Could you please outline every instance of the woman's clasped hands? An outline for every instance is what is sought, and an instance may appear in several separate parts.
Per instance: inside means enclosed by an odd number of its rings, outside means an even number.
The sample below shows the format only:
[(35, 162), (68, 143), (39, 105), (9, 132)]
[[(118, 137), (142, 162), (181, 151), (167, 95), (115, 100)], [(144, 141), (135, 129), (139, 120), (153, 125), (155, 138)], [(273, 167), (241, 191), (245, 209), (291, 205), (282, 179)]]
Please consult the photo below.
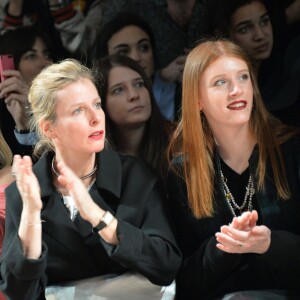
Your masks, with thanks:
[(258, 215), (257, 211), (253, 210), (253, 211), (244, 212), (240, 217), (234, 217), (232, 221), (229, 225), (225, 225), (220, 228), (220, 231), (215, 234), (217, 242), (217, 248), (225, 252), (230, 253), (253, 253), (262, 254), (266, 252), (269, 248), (271, 241), (271, 233), (270, 229), (263, 225), (259, 226), (257, 225)]

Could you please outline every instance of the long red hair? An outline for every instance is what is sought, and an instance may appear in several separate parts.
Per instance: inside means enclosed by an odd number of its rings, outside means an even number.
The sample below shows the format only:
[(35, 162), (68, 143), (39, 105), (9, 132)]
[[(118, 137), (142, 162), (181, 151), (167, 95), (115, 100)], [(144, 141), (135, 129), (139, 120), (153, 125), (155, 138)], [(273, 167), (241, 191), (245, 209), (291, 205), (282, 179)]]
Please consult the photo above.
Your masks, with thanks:
[(181, 119), (171, 139), (168, 150), (168, 157), (175, 157), (183, 154), (184, 160), (182, 168), (176, 170), (186, 182), (189, 205), (195, 217), (200, 218), (212, 216), (214, 210), (213, 205), (214, 183), (215, 172), (213, 164), (213, 156), (215, 145), (213, 136), (204, 114), (199, 112), (199, 98), (200, 92), (199, 82), (201, 75), (210, 64), (222, 56), (235, 57), (245, 61), (248, 67), (253, 87), (254, 105), (250, 118), (250, 129), (257, 141), (259, 152), (259, 161), (256, 173), (258, 180), (258, 189), (264, 189), (264, 180), (266, 172), (266, 161), (269, 157), (273, 172), (274, 180), (277, 190), (278, 196), (287, 200), (290, 196), (290, 192), (286, 178), (281, 152), (279, 148), (280, 143), (286, 140), (295, 134), (296, 130), (291, 130), (276, 119), (265, 109), (257, 84), (254, 71), (246, 53), (239, 46), (228, 40), (210, 40), (201, 43), (190, 52), (187, 58), (183, 74), (182, 91), (182, 114)]

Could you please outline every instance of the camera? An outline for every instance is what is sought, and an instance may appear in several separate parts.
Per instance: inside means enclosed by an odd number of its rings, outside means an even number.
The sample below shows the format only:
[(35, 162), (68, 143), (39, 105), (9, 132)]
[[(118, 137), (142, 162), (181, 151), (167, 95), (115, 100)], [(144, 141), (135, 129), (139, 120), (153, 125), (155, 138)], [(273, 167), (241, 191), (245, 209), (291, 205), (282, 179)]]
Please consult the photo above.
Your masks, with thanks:
[(15, 69), (14, 64), (14, 60), (12, 55), (0, 55), (0, 81), (1, 83), (4, 79), (5, 81), (5, 76), (3, 76), (3, 71), (8, 70), (13, 70)]

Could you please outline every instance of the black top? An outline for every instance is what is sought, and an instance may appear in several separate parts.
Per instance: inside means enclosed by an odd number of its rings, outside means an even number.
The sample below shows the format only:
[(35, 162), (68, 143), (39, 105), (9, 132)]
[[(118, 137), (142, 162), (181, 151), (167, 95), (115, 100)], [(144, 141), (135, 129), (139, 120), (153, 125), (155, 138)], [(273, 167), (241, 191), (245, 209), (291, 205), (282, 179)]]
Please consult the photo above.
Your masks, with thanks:
[(155, 284), (162, 285), (167, 285), (171, 283), (181, 263), (181, 256), (172, 234), (157, 178), (145, 164), (133, 158), (122, 156), (107, 150), (97, 154), (97, 168), (96, 182), (89, 191), (92, 198), (102, 209), (107, 210), (114, 214), (118, 221), (117, 232), (119, 243), (116, 247), (108, 244), (97, 234), (93, 232), (92, 224), (82, 219), (79, 214), (72, 223), (69, 214), (52, 182), (51, 165), (53, 154), (49, 153), (42, 156), (33, 169), (40, 183), (43, 206), (41, 218), (46, 221), (42, 223), (42, 256), (37, 260), (26, 259), (23, 255), (22, 247), (18, 234), (22, 204), (19, 193), (14, 182), (6, 191), (6, 229), (1, 262), (1, 275), (0, 288), (10, 299), (23, 300), (45, 299), (45, 286), (65, 281), (81, 279), (104, 274), (122, 273), (129, 269), (136, 271), (142, 274)]

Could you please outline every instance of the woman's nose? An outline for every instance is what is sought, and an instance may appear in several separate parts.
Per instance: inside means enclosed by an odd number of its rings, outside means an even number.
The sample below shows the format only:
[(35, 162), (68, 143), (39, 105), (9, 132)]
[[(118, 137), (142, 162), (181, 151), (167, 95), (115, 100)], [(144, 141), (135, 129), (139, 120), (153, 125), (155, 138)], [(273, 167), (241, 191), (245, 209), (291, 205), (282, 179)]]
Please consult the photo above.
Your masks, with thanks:
[(128, 89), (128, 101), (132, 101), (136, 100), (139, 96), (139, 93), (132, 87)]
[(230, 96), (236, 96), (240, 94), (241, 94), (242, 90), (242, 89), (239, 83), (237, 82), (233, 82), (232, 84), (231, 82), (230, 89)]
[(99, 110), (93, 110), (92, 109), (90, 118), (90, 122), (92, 125), (99, 124), (101, 121), (101, 114)]
[(265, 34), (263, 28), (262, 28), (259, 26), (255, 26), (254, 31), (254, 39), (256, 40), (260, 40), (264, 38)]
[(129, 57), (138, 62), (142, 61), (141, 60), (141, 56), (138, 50), (139, 49), (135, 49), (135, 48), (131, 50)]

